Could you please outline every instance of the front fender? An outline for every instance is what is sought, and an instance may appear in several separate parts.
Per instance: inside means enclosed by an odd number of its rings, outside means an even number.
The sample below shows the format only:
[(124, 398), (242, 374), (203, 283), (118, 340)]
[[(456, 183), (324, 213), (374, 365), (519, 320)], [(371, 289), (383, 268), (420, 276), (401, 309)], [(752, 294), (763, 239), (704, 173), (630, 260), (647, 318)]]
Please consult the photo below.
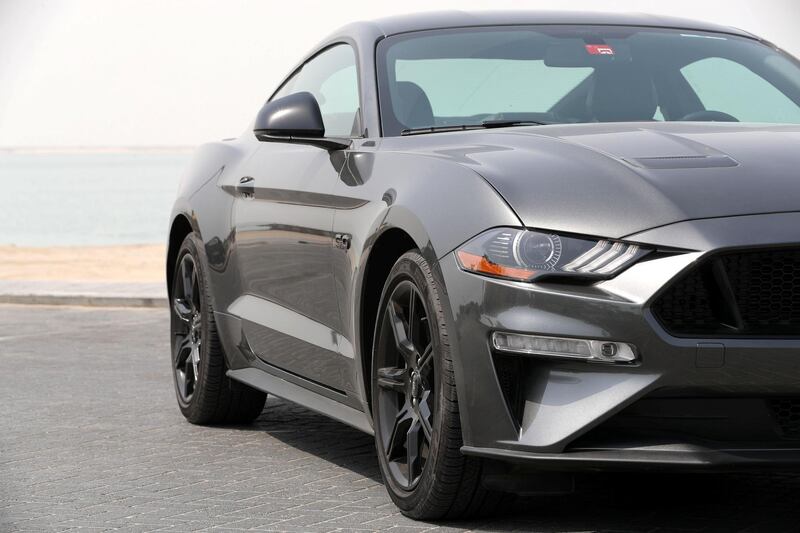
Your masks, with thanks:
[[(353, 342), (357, 359), (361, 361), (370, 354), (369, 346), (362, 346), (361, 316), (366, 271), (371, 259), (375, 243), (391, 230), (402, 230), (413, 242), (431, 266), (439, 285), (448, 327), (453, 331), (454, 323), (443, 278), (439, 269), (438, 260), (467, 240), (489, 228), (500, 226), (520, 226), (521, 222), (507, 204), (487, 182), (473, 170), (454, 162), (419, 154), (370, 152), (353, 151), (349, 156), (337, 188), (337, 195), (350, 197), (357, 208), (337, 211), (335, 215), (334, 232), (351, 234), (351, 248), (334, 259), (334, 268), (346, 336)], [(363, 365), (356, 365), (356, 380), (362, 396), (364, 408), (368, 409), (364, 382)], [(458, 347), (453, 337), (454, 362), (457, 382), (463, 382), (464, 373), (458, 358)]]

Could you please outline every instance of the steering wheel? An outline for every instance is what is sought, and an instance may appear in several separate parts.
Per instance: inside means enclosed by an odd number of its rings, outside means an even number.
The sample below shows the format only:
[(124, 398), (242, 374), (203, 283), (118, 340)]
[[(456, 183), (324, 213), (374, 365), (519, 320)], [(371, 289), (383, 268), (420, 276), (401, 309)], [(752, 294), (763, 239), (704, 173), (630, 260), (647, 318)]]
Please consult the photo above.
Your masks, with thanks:
[(692, 112), (681, 118), (680, 121), (693, 121), (716, 122), (740, 122), (737, 118), (729, 114), (720, 111), (702, 110), (703, 111)]

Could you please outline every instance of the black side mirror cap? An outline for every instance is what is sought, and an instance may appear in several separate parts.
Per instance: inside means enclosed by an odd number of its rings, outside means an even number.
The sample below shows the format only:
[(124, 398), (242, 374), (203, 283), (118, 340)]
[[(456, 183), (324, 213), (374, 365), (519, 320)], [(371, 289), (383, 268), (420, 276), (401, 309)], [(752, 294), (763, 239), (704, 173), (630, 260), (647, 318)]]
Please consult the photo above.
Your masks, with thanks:
[(300, 92), (283, 97), (265, 104), (257, 116), (254, 127), (254, 132), (259, 141), (270, 142), (283, 142), (315, 145), (331, 150), (343, 149), (349, 146), (350, 142), (343, 139), (324, 138), (325, 131), (324, 124), (319, 106), (314, 96), (307, 92)]

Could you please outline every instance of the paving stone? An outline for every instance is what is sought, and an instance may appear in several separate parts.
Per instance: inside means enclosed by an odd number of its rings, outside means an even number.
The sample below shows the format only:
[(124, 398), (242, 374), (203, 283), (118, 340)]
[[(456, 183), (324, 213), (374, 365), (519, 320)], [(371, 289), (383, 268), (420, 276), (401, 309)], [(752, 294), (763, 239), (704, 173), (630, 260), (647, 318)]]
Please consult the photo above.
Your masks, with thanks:
[(788, 473), (692, 476), (610, 475), (585, 476), (576, 494), (520, 499), (494, 519), (439, 523), (417, 522), (401, 516), (383, 489), (371, 437), (292, 404), (272, 398), (256, 423), (248, 427), (196, 427), (185, 422), (176, 406), (169, 370), (168, 315), (164, 309), (139, 309), (0, 305), (0, 532), (43, 531), (286, 531), (291, 533), (393, 531), (454, 533), (468, 531), (536, 532), (585, 531), (624, 532), (746, 532), (799, 531), (800, 474)]

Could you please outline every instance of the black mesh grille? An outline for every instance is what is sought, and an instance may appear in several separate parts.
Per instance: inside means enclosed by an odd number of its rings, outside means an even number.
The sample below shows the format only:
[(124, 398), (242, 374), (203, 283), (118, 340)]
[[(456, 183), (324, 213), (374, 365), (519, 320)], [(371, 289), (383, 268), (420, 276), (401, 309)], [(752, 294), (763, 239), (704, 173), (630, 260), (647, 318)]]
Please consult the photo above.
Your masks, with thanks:
[(800, 251), (787, 251), (762, 254), (754, 253), (724, 256), (723, 260), (732, 286), (736, 289), (736, 300), (747, 327), (758, 329), (789, 328), (794, 327), (795, 334), (800, 334), (800, 267)]
[(721, 255), (700, 265), (681, 278), (660, 297), (653, 306), (653, 312), (666, 329), (676, 335), (769, 336), (800, 337), (800, 249), (764, 250)]
[(800, 439), (800, 399), (788, 398), (786, 399), (776, 399), (770, 400), (770, 406), (785, 438), (794, 439)]

